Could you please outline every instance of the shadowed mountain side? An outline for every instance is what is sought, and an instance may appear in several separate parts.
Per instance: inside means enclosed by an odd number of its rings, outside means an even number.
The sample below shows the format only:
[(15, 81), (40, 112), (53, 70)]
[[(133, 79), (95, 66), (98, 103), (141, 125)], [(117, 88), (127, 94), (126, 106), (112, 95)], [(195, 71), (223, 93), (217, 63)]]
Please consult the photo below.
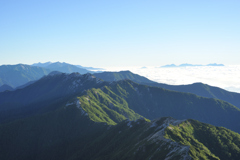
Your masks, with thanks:
[(115, 126), (109, 127), (110, 129), (91, 143), (90, 143), (82, 150), (78, 152), (71, 157), (71, 160), (75, 160), (80, 159), (85, 160), (98, 160), (103, 159), (110, 160), (114, 159), (137, 160), (153, 160), (166, 159), (173, 160), (208, 159), (217, 160), (222, 159), (235, 160), (239, 158), (240, 154), (240, 135), (230, 130), (221, 127), (217, 127), (194, 120), (177, 120), (167, 117), (154, 120), (151, 122), (147, 122), (142, 119), (135, 121), (124, 121)]
[(102, 89), (103, 92), (113, 96), (115, 94), (122, 97), (128, 104), (129, 108), (133, 110), (137, 113), (151, 120), (160, 117), (170, 116), (177, 119), (187, 119), (189, 118), (198, 120), (202, 122), (209, 123), (218, 126), (223, 126), (236, 132), (240, 132), (240, 124), (235, 122), (240, 121), (240, 109), (227, 102), (220, 100), (209, 98), (200, 97), (193, 94), (173, 91), (168, 90), (156, 87), (152, 87), (138, 84), (133, 82), (129, 80), (124, 80), (122, 81), (114, 82), (108, 87)]
[[(110, 160), (124, 159), (129, 160), (135, 159), (138, 160), (177, 159), (181, 160), (200, 159), (237, 159), (240, 155), (240, 135), (222, 127), (217, 127), (199, 122), (195, 120), (176, 120), (172, 118), (161, 118), (148, 122), (142, 118), (134, 121), (124, 120), (119, 121), (117, 126), (110, 126), (105, 123), (97, 123), (91, 117), (91, 115), (84, 111), (82, 107), (82, 103), (72, 103), (78, 101), (70, 101), (61, 105), (55, 110), (42, 114), (0, 125), (0, 159), (16, 160), (34, 159), (41, 160), (47, 159), (70, 160), (99, 160), (103, 159)], [(88, 103), (94, 103), (91, 99)], [(106, 114), (110, 117), (110, 114)]]
[(5, 84), (1, 86), (0, 87), (0, 92), (9, 91), (15, 90), (10, 86)]
[(159, 87), (175, 91), (192, 93), (203, 97), (220, 99), (228, 102), (240, 108), (240, 93), (230, 92), (220, 88), (201, 83), (196, 83), (188, 85), (169, 85), (155, 82), (150, 80), (145, 77), (135, 74), (129, 71), (121, 71), (119, 72), (106, 72), (94, 74), (95, 76), (104, 80), (105, 81), (115, 81), (119, 80), (128, 79), (133, 81), (137, 83), (152, 86)]
[[(80, 75), (79, 73), (75, 73), (69, 74), (62, 73), (62, 74), (53, 75), (49, 75), (42, 78), (34, 83), (29, 85), (23, 89), (19, 89), (15, 91), (4, 93), (0, 93), (0, 106), (1, 104), (0, 110), (3, 110), (12, 108), (16, 108), (15, 104), (19, 104), (16, 106), (20, 107), (23, 105), (31, 104), (32, 102), (43, 101), (50, 99), (57, 98), (61, 98), (67, 96), (69, 96), (75, 94), (80, 93), (86, 89), (92, 88), (93, 87), (102, 86), (104, 82), (99, 79), (96, 78), (90, 74)], [(11, 103), (13, 104), (12, 107), (11, 108)], [(4, 107), (5, 104), (8, 107)]]
[[(15, 90), (24, 88), (36, 82), (37, 80), (33, 81), (30, 81), (23, 85), (16, 87)], [(50, 76), (51, 74), (51, 76), (59, 74), (62, 74), (62, 72), (54, 71), (51, 72), (47, 75)]]
[[(240, 132), (240, 124), (236, 123), (236, 122), (240, 121), (240, 110), (236, 107), (224, 101), (215, 99), (211, 99), (197, 96), (193, 94), (173, 91), (168, 90), (157, 87), (152, 87), (135, 83), (129, 80), (125, 80), (114, 82), (104, 82), (90, 74), (81, 75), (78, 73), (74, 73), (70, 74), (63, 74), (51, 75), (44, 77), (38, 81), (22, 89), (14, 91), (0, 93), (0, 111), (2, 121), (10, 116), (14, 117), (15, 110), (19, 108), (20, 112), (29, 111), (29, 108), (37, 110), (37, 108), (41, 108), (47, 103), (51, 104), (51, 103), (60, 101), (64, 98), (69, 98), (83, 94), (88, 97), (78, 99), (82, 104), (86, 106), (84, 110), (90, 112), (89, 108), (99, 112), (99, 113), (93, 115), (98, 115), (104, 111), (98, 110), (99, 106), (103, 107), (103, 102), (107, 108), (104, 112), (105, 112), (113, 107), (127, 107), (138, 114), (151, 120), (160, 117), (170, 116), (177, 119), (186, 119), (190, 118), (215, 125), (219, 126), (223, 126), (237, 132)], [(88, 90), (93, 88), (97, 90)], [(112, 122), (108, 122), (113, 124), (116, 122)], [(103, 116), (102, 119), (107, 118)]]
[(108, 127), (102, 123), (96, 123), (92, 121), (86, 116), (82, 112), (82, 111), (75, 106), (63, 107), (61, 104), (58, 109), (50, 112), (34, 116), (27, 118), (14, 121), (13, 122), (0, 125), (0, 159), (4, 160), (21, 160), (32, 159), (39, 160), (54, 159), (65, 160), (72, 156), (75, 153), (84, 149), (85, 146), (95, 138), (102, 134)]
[[(0, 159), (16, 160), (34, 159), (38, 160), (49, 159), (69, 160), (80, 159), (84, 160), (119, 159), (144, 159), (216, 159), (237, 159), (240, 155), (240, 138), (238, 134), (222, 127), (217, 127), (199, 122), (194, 120), (175, 120), (172, 118), (155, 118), (170, 116), (179, 119), (186, 119), (190, 118), (219, 126), (222, 126), (239, 132), (240, 110), (229, 103), (216, 99), (200, 97), (193, 94), (172, 91), (157, 87), (153, 87), (139, 84), (129, 80), (123, 80), (115, 82), (104, 82), (90, 74), (81, 75), (78, 73), (66, 74), (63, 73), (59, 74), (51, 74), (22, 89), (14, 91), (0, 93), (0, 118), (6, 121), (0, 124)], [(151, 123), (148, 119), (154, 120)]]
[(203, 97), (214, 98), (223, 100), (228, 102), (240, 108), (240, 95), (239, 93), (231, 92), (225, 90), (218, 87), (216, 87), (201, 83), (196, 83), (188, 85), (170, 85), (158, 83), (154, 82), (156, 83), (140, 83), (142, 84), (159, 87), (175, 91), (192, 93)]
[(34, 83), (29, 85), (24, 88), (13, 91), (7, 92), (0, 92), (0, 121), (11, 118), (16, 117), (16, 114), (19, 115), (23, 114), (23, 112), (33, 112), (56, 101), (62, 101), (62, 100), (81, 93), (90, 88), (95, 87), (101, 87), (106, 83), (90, 74), (81, 75), (78, 73), (74, 73), (70, 74), (60, 73), (62, 74), (50, 75), (46, 76), (42, 78)]

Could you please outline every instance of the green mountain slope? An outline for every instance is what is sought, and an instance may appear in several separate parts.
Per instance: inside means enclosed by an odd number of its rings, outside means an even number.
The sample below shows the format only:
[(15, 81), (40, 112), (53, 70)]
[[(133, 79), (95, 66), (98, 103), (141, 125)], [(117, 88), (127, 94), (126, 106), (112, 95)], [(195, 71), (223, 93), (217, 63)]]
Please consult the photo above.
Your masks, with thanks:
[[(66, 96), (70, 96), (75, 94), (80, 93), (86, 89), (88, 89), (94, 87), (100, 87), (106, 84), (102, 81), (96, 78), (90, 74), (81, 75), (78, 73), (67, 74), (63, 73), (58, 73), (60, 74), (50, 75), (46, 76), (22, 89), (19, 89), (13, 92), (1, 93), (0, 94), (0, 110), (10, 109), (13, 108), (20, 107), (24, 105), (27, 105), (34, 102), (38, 102), (45, 101), (49, 99), (57, 98), (61, 98)], [(17, 106), (14, 104), (18, 104)]]
[(135, 121), (124, 121), (115, 126), (112, 127), (106, 132), (84, 148), (84, 150), (78, 152), (71, 157), (71, 160), (79, 159), (98, 160), (104, 159), (108, 160), (113, 159), (135, 160), (142, 159), (146, 160), (171, 159), (216, 159), (214, 160), (223, 159), (238, 159), (240, 155), (239, 149), (240, 145), (240, 135), (232, 131), (199, 122), (195, 120), (176, 120), (168, 117), (157, 119), (151, 122), (147, 122), (142, 119)]
[(128, 104), (129, 108), (133, 110), (137, 113), (151, 120), (160, 117), (165, 117), (170, 116), (177, 119), (189, 119), (189, 118), (198, 120), (202, 122), (209, 123), (218, 126), (223, 126), (234, 131), (239, 132), (240, 125), (236, 122), (240, 121), (240, 109), (224, 101), (196, 96), (196, 95), (188, 93), (184, 93), (167, 90), (161, 88), (142, 85), (133, 82), (129, 80), (122, 81), (114, 82), (108, 87), (101, 90), (110, 96), (109, 92), (112, 92), (125, 99)]
[[(66, 78), (71, 82), (76, 82), (75, 80), (81, 80), (82, 87), (75, 94), (67, 93), (62, 100), (48, 99), (47, 103), (42, 103), (40, 110), (44, 110), (44, 112), (36, 112), (35, 114), (31, 114), (23, 118), (21, 117), (16, 120), (0, 124), (0, 159), (67, 159), (80, 150), (83, 150), (87, 144), (95, 139), (106, 131), (108, 126), (106, 125), (115, 125), (120, 122), (127, 119), (136, 120), (141, 117), (128, 107), (126, 103), (120, 103), (124, 100), (117, 95), (113, 98), (104, 93), (99, 89), (92, 89), (86, 90), (88, 85), (97, 87), (98, 85), (105, 84), (88, 74), (84, 75), (74, 74), (59, 74), (61, 75), (48, 76), (43, 78), (37, 82), (23, 89), (26, 92), (30, 88), (34, 89), (36, 84), (39, 83), (47, 85), (48, 90), (42, 90), (42, 94), (45, 94), (60, 86), (64, 90), (55, 90), (58, 92), (65, 92), (65, 86), (69, 87), (68, 81), (64, 83), (49, 83), (54, 87), (50, 89), (47, 82), (58, 79), (58, 81), (65, 80)], [(35, 107), (36, 102), (30, 104), (31, 107)], [(30, 110), (24, 106), (19, 108), (21, 109)], [(70, 84), (71, 91), (75, 91), (73, 89)]]
[(240, 108), (240, 94), (238, 93), (230, 92), (220, 88), (201, 83), (196, 83), (188, 85), (170, 85), (154, 82), (142, 76), (133, 73), (129, 71), (121, 71), (119, 72), (106, 72), (98, 73), (94, 74), (95, 76), (104, 80), (105, 81), (115, 81), (127, 79), (134, 81), (134, 82), (146, 85), (158, 87), (175, 91), (192, 93), (203, 97), (220, 99), (228, 102)]
[(195, 159), (197, 159), (201, 157), (205, 159), (210, 159), (208, 155), (205, 153), (211, 153), (215, 155), (221, 159), (236, 160), (240, 158), (240, 135), (232, 131), (222, 127), (217, 127), (207, 124), (205, 124), (195, 120), (188, 120), (176, 126), (171, 125), (165, 129), (165, 138), (169, 138), (174, 141), (176, 142), (180, 142), (181, 144), (190, 146), (190, 150), (189, 154)]
[(121, 97), (117, 95), (110, 91), (112, 93), (108, 94), (104, 93), (101, 89), (92, 89), (87, 91), (86, 95), (79, 97), (78, 98), (81, 104), (81, 108), (88, 114), (90, 119), (96, 122), (104, 122), (110, 125), (114, 125), (126, 119), (133, 120), (134, 120), (138, 119), (142, 117), (129, 108), (127, 102)]
[[(38, 160), (49, 159), (69, 160), (80, 159), (84, 160), (101, 159), (181, 159), (235, 159), (240, 155), (239, 151), (240, 143), (239, 134), (221, 127), (216, 127), (193, 120), (185, 120), (181, 121), (170, 118), (153, 119), (165, 116), (171, 116), (178, 119), (186, 119), (190, 118), (194, 119), (239, 131), (239, 124), (237, 123), (240, 119), (240, 112), (238, 108), (226, 102), (214, 99), (200, 97), (193, 94), (171, 91), (156, 87), (152, 87), (135, 83), (129, 80), (124, 80), (116, 82), (104, 82), (90, 74), (81, 75), (77, 73), (69, 74), (57, 73), (46, 76), (24, 88), (14, 91), (0, 93), (0, 117), (10, 117), (10, 119), (3, 121), (0, 125), (0, 159), (34, 159)], [(150, 123), (148, 119), (153, 120)]]
[[(218, 126), (223, 126), (236, 132), (240, 132), (240, 124), (234, 122), (240, 121), (240, 109), (224, 101), (196, 96), (196, 95), (188, 93), (184, 93), (167, 90), (161, 88), (142, 85), (133, 82), (129, 80), (125, 80), (111, 83), (103, 82), (89, 74), (82, 75), (75, 73), (69, 75), (65, 74), (49, 75), (34, 83), (22, 89), (17, 90), (13, 92), (0, 93), (0, 113), (1, 121), (9, 120), (17, 115), (35, 113), (40, 110), (44, 110), (44, 106), (49, 103), (60, 102), (66, 99), (86, 93), (85, 98), (80, 96), (79, 99), (85, 108), (82, 109), (89, 112), (92, 110), (98, 111), (98, 113), (92, 113), (93, 119), (99, 116), (101, 120), (110, 124), (114, 124), (129, 117), (127, 116), (137, 116), (135, 113), (151, 120), (160, 117), (165, 117), (170, 116), (177, 119), (195, 119), (200, 121)], [(119, 120), (113, 119), (103, 115), (110, 114), (107, 112), (111, 112), (111, 115), (116, 114)], [(124, 112), (124, 117), (110, 110), (115, 107), (122, 115)], [(96, 88), (97, 89), (88, 91), (88, 89)], [(128, 112), (124, 111), (124, 108), (128, 110)], [(98, 109), (100, 105), (102, 108)]]
[(35, 113), (41, 110), (44, 112), (44, 110), (49, 110), (47, 106), (53, 103), (58, 102), (62, 102), (66, 99), (70, 98), (79, 94), (90, 88), (95, 87), (100, 87), (104, 86), (106, 82), (96, 78), (90, 74), (81, 75), (78, 73), (67, 74), (63, 73), (57, 74), (51, 74), (42, 78), (34, 83), (27, 86), (27, 87), (13, 91), (9, 92), (0, 92), (0, 122), (7, 120), (11, 120), (11, 118), (18, 118), (18, 116), (29, 115), (32, 113)]
[[(130, 160), (134, 159), (143, 160), (149, 159), (153, 160), (162, 159), (222, 159), (237, 159), (240, 155), (239, 146), (240, 148), (240, 135), (222, 127), (217, 127), (199, 122), (194, 120), (176, 120), (172, 118), (160, 118), (149, 122), (141, 118), (134, 121), (127, 120), (119, 121), (117, 125), (110, 126), (91, 118), (88, 112), (84, 111), (82, 104), (78, 98), (58, 106), (56, 110), (42, 114), (0, 125), (0, 158), (9, 160), (18, 159), (34, 159), (39, 160), (48, 159), (71, 160), (79, 159), (84, 160), (121, 159)], [(111, 113), (107, 116), (111, 117)]]

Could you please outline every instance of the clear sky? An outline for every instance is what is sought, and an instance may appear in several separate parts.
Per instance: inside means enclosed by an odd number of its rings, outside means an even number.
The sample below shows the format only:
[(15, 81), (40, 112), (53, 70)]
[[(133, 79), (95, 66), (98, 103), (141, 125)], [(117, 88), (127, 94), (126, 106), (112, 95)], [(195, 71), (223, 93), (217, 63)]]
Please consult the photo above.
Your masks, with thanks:
[(100, 67), (111, 66), (158, 66), (175, 63), (175, 64), (188, 63), (197, 64), (220, 63), (228, 65), (240, 65), (240, 0), (234, 0), (137, 0), (49, 0), (0, 0), (0, 65), (5, 64), (14, 64), (21, 63), (30, 64), (38, 62), (57, 61), (86, 66)]

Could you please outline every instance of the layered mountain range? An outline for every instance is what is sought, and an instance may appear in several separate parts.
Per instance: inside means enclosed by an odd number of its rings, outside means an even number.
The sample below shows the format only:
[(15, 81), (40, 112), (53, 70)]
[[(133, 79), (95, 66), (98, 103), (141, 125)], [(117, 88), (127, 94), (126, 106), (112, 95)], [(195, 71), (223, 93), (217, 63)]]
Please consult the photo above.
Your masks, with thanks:
[(196, 83), (188, 85), (169, 85), (161, 83), (158, 83), (150, 80), (145, 77), (135, 74), (129, 71), (122, 71), (118, 72), (110, 72), (94, 73), (95, 76), (100, 78), (104, 80), (105, 81), (116, 81), (121, 80), (128, 79), (140, 84), (158, 87), (174, 91), (192, 93), (203, 97), (219, 99), (226, 101), (240, 108), (240, 95), (239, 93), (231, 92), (225, 90), (218, 87), (216, 87), (201, 83)]
[(157, 83), (128, 71), (118, 72), (89, 73), (85, 74), (75, 73), (63, 73), (54, 71), (47, 75), (26, 84), (12, 91), (0, 92), (0, 159), (38, 159), (55, 159), (70, 160), (81, 159), (85, 160), (118, 159), (184, 159), (240, 159), (240, 125), (236, 122), (240, 121), (240, 112), (238, 98), (239, 94), (230, 92), (214, 87), (203, 84), (199, 85), (194, 84), (185, 86), (169, 86), (174, 88), (172, 89), (167, 85)]
[(70, 73), (77, 72), (81, 74), (89, 73), (93, 73), (92, 71), (88, 70), (83, 67), (69, 64), (64, 62), (62, 63), (58, 62), (52, 63), (49, 62), (45, 63), (38, 63), (31, 65), (20, 64), (14, 65), (4, 65), (0, 66), (0, 91), (10, 90), (8, 89), (10, 88), (2, 87), (3, 85), (7, 85), (11, 87), (12, 88), (16, 88), (26, 84), (26, 83), (37, 80), (53, 71), (57, 71), (65, 73)]

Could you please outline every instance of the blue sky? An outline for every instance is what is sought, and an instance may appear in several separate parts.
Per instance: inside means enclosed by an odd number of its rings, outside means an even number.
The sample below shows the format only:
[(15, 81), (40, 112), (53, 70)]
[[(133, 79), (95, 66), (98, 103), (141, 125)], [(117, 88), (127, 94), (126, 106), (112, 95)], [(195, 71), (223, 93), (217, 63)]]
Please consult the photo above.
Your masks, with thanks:
[(175, 64), (188, 63), (198, 64), (221, 63), (228, 65), (240, 65), (240, 0), (206, 0), (196, 1), (190, 0), (186, 1), (172, 0), (166, 1), (154, 0), (150, 1), (136, 0), (123, 0), (119, 1), (107, 0), (84, 1), (74, 0), (63, 1), (59, 0), (20, 0), (0, 0), (0, 65), (5, 64), (14, 64), (21, 63), (30, 64), (38, 62), (57, 61), (86, 66), (100, 67), (111, 66), (158, 66), (175, 63)]

